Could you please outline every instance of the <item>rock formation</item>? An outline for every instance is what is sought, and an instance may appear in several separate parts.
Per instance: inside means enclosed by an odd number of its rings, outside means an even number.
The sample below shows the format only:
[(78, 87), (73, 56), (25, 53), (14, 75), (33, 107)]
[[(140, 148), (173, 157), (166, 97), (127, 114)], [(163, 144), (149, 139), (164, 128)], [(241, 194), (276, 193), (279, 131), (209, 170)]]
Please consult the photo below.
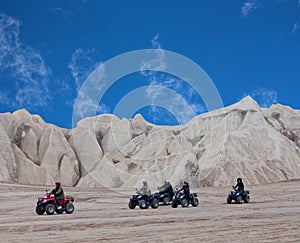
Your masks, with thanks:
[(188, 180), (194, 186), (213, 186), (232, 185), (237, 177), (242, 177), (247, 185), (252, 184), (266, 183), (300, 178), (300, 111), (279, 104), (266, 108), (260, 108), (256, 102), (249, 96), (231, 106), (199, 115), (187, 124), (179, 126), (156, 126), (145, 121), (141, 115), (137, 115), (132, 119), (120, 119), (113, 115), (103, 115), (82, 119), (73, 130), (63, 129), (45, 122), (37, 115), (31, 115), (25, 110), (20, 110), (13, 113), (0, 114), (0, 181), (27, 184), (37, 184), (41, 185), (52, 184), (56, 180), (61, 180), (64, 185), (85, 187), (104, 186), (112, 188), (131, 188), (140, 184), (143, 179), (147, 179), (150, 185), (159, 185), (165, 179), (169, 179), (174, 184), (178, 184), (184, 180)]

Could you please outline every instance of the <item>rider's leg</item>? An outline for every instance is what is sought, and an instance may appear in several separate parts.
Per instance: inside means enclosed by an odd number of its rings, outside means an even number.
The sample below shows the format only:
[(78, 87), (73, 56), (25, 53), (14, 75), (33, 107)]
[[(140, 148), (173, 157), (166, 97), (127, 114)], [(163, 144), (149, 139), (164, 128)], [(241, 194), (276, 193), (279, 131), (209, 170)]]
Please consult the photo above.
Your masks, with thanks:
[(60, 198), (58, 195), (56, 198), (57, 207), (61, 207), (60, 204), (61, 199)]

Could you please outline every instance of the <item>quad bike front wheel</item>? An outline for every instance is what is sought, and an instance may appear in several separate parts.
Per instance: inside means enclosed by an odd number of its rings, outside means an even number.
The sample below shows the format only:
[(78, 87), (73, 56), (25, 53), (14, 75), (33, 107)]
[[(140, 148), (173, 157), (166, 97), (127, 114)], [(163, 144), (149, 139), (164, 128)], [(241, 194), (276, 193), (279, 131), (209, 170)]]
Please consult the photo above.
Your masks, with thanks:
[(72, 214), (73, 213), (75, 208), (74, 207), (73, 203), (69, 202), (65, 205), (65, 212), (68, 214)]
[(48, 215), (53, 215), (55, 211), (55, 206), (52, 204), (48, 204), (47, 206), (46, 204), (45, 210)]
[(131, 209), (135, 209), (136, 205), (136, 204), (130, 201), (129, 200), (128, 207)]
[(189, 203), (187, 199), (183, 199), (181, 202), (182, 207), (188, 207)]
[(172, 200), (172, 205), (171, 203), (172, 208), (177, 208), (178, 207), (178, 203), (173, 201)]
[(159, 205), (159, 201), (157, 199), (153, 199), (151, 206), (153, 209), (157, 209)]
[(238, 204), (241, 204), (243, 200), (242, 201), (242, 196), (238, 196), (236, 200), (237, 205)]
[(36, 209), (36, 213), (39, 215), (43, 215), (45, 212), (45, 208), (42, 206), (37, 206)]
[(232, 200), (231, 197), (228, 196), (227, 199), (227, 204), (231, 204)]
[(170, 198), (169, 197), (165, 197), (163, 200), (163, 204), (165, 205), (169, 205), (170, 201)]

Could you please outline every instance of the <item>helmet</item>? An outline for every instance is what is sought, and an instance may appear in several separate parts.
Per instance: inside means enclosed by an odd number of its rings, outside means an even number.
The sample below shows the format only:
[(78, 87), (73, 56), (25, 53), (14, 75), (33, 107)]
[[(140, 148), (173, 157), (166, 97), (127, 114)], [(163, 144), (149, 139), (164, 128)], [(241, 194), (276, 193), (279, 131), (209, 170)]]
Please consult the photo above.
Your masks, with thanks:
[(59, 181), (55, 182), (56, 187), (57, 186), (60, 186), (61, 184), (61, 182), (57, 182)]
[(242, 182), (242, 179), (241, 178), (237, 178), (237, 182)]
[(165, 183), (169, 184), (171, 182), (169, 180), (165, 180)]
[(147, 185), (147, 181), (145, 179), (143, 182), (144, 185)]

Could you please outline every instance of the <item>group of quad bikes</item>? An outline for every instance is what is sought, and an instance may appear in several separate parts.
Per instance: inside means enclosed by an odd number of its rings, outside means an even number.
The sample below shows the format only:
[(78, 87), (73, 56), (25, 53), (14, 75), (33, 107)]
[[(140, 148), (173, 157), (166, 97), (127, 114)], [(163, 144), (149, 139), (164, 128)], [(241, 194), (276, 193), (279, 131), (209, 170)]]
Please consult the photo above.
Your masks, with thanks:
[(146, 195), (148, 194), (136, 194), (131, 196), (129, 201), (128, 206), (131, 209), (135, 209), (137, 205), (138, 206), (142, 209), (146, 209), (150, 207), (154, 209), (158, 208), (160, 202), (164, 204), (162, 205), (167, 205), (171, 204), (172, 208), (177, 208), (179, 204), (183, 207), (188, 207), (190, 203), (193, 207), (197, 207), (199, 203), (199, 201), (197, 197), (197, 193), (192, 193), (188, 196), (178, 191), (173, 191), (173, 189), (168, 189), (170, 190), (162, 190), (154, 194)]
[[(163, 205), (167, 205), (171, 204), (172, 208), (177, 208), (179, 204), (183, 207), (188, 207), (190, 203), (193, 207), (197, 207), (199, 204), (198, 196), (197, 193), (192, 193), (188, 196), (178, 191), (169, 191), (163, 190), (153, 194), (148, 195), (144, 194), (139, 194), (131, 195), (128, 205), (129, 209), (135, 209), (137, 205), (141, 209), (146, 209), (150, 207), (154, 209), (158, 208), (160, 201)], [(227, 203), (230, 204), (234, 201), (238, 204), (242, 203), (242, 202), (246, 203), (250, 203), (250, 191), (246, 190), (236, 190), (234, 189), (228, 193), (227, 199)]]
[[(198, 197), (197, 193), (190, 193), (189, 196), (184, 194), (179, 191), (175, 191), (171, 190), (162, 190), (154, 194), (147, 195), (145, 194), (136, 194), (131, 196), (128, 205), (130, 209), (135, 209), (137, 205), (142, 209), (146, 209), (150, 207), (154, 208), (154, 209), (158, 208), (160, 201), (164, 205), (168, 205), (171, 203), (172, 208), (177, 208), (179, 204), (183, 207), (188, 207), (190, 203), (193, 207), (197, 207), (199, 203)], [(46, 191), (46, 195), (42, 198), (38, 198), (36, 209), (36, 213), (39, 215), (43, 215), (46, 211), (46, 214), (51, 215), (55, 213), (60, 214), (64, 212), (67, 214), (72, 214), (75, 208), (73, 204), (74, 200), (73, 196), (68, 196), (63, 200), (61, 200), (60, 205), (57, 205), (54, 195)], [(250, 199), (250, 192), (245, 190), (233, 190), (228, 193), (227, 199), (227, 203), (230, 204), (234, 201), (238, 204), (243, 203), (249, 203)]]

